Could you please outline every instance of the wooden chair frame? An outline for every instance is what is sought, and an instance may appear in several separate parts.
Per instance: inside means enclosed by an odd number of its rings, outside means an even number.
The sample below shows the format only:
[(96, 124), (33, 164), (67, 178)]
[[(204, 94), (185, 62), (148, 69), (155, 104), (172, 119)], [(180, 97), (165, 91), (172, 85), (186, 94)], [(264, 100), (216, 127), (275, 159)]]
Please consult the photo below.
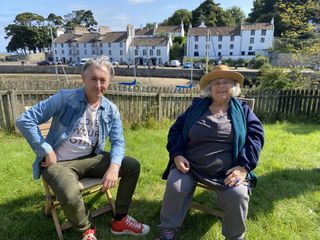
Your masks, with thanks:
[[(193, 201), (191, 204), (190, 208), (196, 209), (198, 210), (220, 218), (223, 218), (224, 216), (224, 212), (220, 210), (216, 209), (210, 208), (207, 206), (197, 203)], [(239, 98), (241, 97), (237, 98), (237, 99), (247, 103), (251, 110), (255, 109), (254, 108), (255, 99), (251, 98)], [(205, 185), (201, 183), (197, 183), (197, 187), (208, 190), (208, 191), (212, 191), (216, 192), (218, 190), (213, 187), (210, 187)]]

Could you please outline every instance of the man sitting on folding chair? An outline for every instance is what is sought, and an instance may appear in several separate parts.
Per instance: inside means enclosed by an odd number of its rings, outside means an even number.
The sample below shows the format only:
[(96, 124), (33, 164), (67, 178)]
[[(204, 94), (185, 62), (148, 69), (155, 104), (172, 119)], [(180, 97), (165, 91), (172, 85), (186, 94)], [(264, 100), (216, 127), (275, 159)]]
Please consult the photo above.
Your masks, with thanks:
[[(127, 214), (138, 179), (140, 171), (140, 166), (138, 161), (130, 157), (124, 157), (124, 151), (125, 145), (119, 110), (113, 103), (103, 96), (108, 87), (114, 72), (111, 64), (104, 58), (88, 59), (83, 66), (81, 76), (85, 87), (69, 90), (61, 90), (50, 98), (40, 102), (26, 111), (17, 119), (16, 124), (35, 152), (37, 156), (33, 166), (33, 174), (35, 179), (39, 179), (41, 175), (55, 193), (66, 217), (77, 230), (82, 231), (84, 239), (96, 239), (96, 230), (90, 215), (84, 205), (78, 181), (85, 177), (102, 178), (102, 192), (117, 185), (118, 176), (120, 179), (116, 201), (116, 213), (111, 225), (111, 233), (118, 235), (122, 234), (143, 235), (149, 233), (149, 226), (138, 222)], [(40, 133), (38, 125), (46, 122), (52, 117), (52, 125), (45, 140)], [(104, 152), (105, 144), (108, 137), (111, 145), (111, 152)]]
[(160, 229), (159, 240), (175, 240), (177, 232), (181, 226), (192, 201), (192, 197), (198, 182), (210, 187), (217, 189), (218, 200), (225, 214), (222, 221), (222, 233), (227, 239), (238, 240), (243, 239), (245, 231), (245, 223), (248, 209), (250, 185), (250, 172), (256, 167), (259, 155), (264, 143), (264, 136), (262, 124), (257, 117), (245, 103), (239, 101), (234, 97), (240, 95), (240, 86), (243, 82), (244, 78), (240, 73), (234, 72), (224, 65), (213, 67), (211, 72), (201, 78), (199, 84), (206, 97), (193, 99), (192, 105), (180, 116), (169, 130), (167, 147), (170, 157), (168, 166), (163, 176), (167, 181), (160, 217)]

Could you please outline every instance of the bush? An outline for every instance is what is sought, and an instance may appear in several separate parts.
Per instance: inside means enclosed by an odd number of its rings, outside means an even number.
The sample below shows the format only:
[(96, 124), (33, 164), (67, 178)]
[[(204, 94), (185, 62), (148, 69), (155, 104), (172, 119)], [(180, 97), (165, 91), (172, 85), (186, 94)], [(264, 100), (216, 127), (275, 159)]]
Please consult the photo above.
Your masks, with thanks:
[(264, 56), (257, 56), (254, 60), (254, 67), (256, 68), (260, 68), (265, 64), (269, 63), (269, 58)]

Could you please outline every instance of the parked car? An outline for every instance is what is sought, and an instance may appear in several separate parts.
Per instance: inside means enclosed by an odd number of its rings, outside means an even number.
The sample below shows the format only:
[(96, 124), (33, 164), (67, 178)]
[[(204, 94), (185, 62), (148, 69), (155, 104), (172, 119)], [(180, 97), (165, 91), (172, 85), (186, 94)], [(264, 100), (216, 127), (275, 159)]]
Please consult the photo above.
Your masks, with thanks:
[(86, 62), (86, 61), (90, 59), (91, 58), (82, 58), (79, 64), (79, 66), (83, 66)]
[(45, 60), (37, 62), (37, 65), (51, 65), (51, 62), (47, 60)]
[(183, 64), (183, 68), (189, 69), (193, 67), (193, 63), (191, 62), (187, 62)]
[(112, 60), (111, 62), (113, 66), (114, 66), (118, 67), (119, 63), (118, 61)]
[(194, 68), (197, 69), (202, 69), (203, 67), (203, 66), (202, 62), (198, 62), (194, 64)]
[(179, 60), (171, 60), (170, 65), (170, 67), (179, 67), (181, 64)]

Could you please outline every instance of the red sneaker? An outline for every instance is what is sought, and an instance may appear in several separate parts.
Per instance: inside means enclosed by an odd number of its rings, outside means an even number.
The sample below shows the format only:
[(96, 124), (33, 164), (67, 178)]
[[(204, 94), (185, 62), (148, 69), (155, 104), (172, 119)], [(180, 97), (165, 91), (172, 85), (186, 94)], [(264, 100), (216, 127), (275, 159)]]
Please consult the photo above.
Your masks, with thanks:
[(150, 228), (149, 226), (144, 224), (140, 223), (130, 216), (128, 215), (127, 215), (120, 221), (115, 221), (113, 218), (112, 221), (111, 232), (116, 235), (121, 235), (125, 234), (132, 235), (145, 235), (149, 232)]
[(82, 238), (83, 236), (82, 240), (97, 240), (96, 235), (96, 229), (92, 229), (90, 228), (88, 229), (84, 232), (83, 233)]

